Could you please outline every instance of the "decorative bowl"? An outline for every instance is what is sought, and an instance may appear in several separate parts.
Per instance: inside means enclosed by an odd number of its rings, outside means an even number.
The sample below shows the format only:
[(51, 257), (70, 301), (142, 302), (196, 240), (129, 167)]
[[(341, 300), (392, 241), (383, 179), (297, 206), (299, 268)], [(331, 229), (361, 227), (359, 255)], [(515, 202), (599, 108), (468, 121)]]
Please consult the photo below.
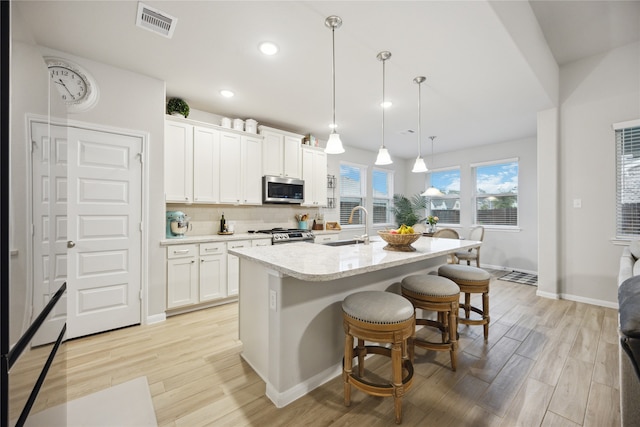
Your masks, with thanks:
[(411, 252), (416, 250), (411, 244), (419, 239), (422, 235), (422, 233), (404, 234), (393, 234), (388, 231), (378, 231), (379, 236), (384, 240), (387, 244), (383, 249), (391, 251)]

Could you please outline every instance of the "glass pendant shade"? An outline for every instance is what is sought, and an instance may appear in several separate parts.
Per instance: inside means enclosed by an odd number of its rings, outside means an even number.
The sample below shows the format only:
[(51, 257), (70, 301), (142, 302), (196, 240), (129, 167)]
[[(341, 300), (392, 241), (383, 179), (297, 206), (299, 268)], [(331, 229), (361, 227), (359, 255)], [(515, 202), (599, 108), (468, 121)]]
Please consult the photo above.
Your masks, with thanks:
[(382, 146), (379, 150), (375, 163), (375, 165), (388, 165), (393, 163), (390, 157), (389, 153), (387, 149), (383, 147)]
[(433, 187), (430, 187), (421, 194), (421, 196), (433, 197), (442, 196), (443, 194), (437, 188)]
[(428, 170), (424, 160), (422, 157), (417, 157), (412, 170), (413, 173), (420, 173), (427, 172)]
[(333, 132), (330, 135), (326, 146), (324, 151), (328, 154), (340, 154), (345, 152), (345, 151), (338, 133)]

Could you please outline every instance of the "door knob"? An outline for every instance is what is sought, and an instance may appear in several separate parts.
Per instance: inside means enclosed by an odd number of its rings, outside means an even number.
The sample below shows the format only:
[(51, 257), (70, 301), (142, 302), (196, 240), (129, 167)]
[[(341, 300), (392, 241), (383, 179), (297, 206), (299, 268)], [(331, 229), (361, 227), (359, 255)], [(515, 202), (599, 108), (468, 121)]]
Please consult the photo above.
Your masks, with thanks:
[(71, 241), (68, 241), (67, 244), (67, 248), (71, 248), (75, 247), (75, 242)]

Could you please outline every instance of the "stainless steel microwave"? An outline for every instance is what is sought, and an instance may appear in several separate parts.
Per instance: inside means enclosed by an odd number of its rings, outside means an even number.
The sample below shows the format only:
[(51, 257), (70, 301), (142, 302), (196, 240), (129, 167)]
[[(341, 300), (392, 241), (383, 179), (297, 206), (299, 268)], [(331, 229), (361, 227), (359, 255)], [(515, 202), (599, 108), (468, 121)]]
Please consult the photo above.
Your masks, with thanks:
[(263, 176), (263, 203), (268, 204), (301, 204), (304, 200), (304, 180), (293, 178), (287, 178), (275, 176)]

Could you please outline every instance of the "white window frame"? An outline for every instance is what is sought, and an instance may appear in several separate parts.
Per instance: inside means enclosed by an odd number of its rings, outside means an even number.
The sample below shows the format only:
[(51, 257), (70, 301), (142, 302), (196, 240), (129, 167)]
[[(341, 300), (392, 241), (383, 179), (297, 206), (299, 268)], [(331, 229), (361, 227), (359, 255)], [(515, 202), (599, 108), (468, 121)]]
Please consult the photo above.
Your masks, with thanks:
[[(395, 225), (393, 221), (393, 206), (394, 184), (394, 175), (395, 171), (390, 169), (372, 167), (371, 190), (372, 209), (371, 216), (373, 226), (384, 226)], [(388, 197), (375, 197), (373, 186), (373, 174), (376, 172), (381, 172), (387, 174), (387, 191)], [(376, 200), (383, 200), (387, 201), (386, 218), (386, 222), (374, 222), (375, 218), (373, 211), (373, 206)]]
[[(631, 197), (634, 199), (640, 199), (640, 190), (638, 184), (640, 181), (640, 165), (637, 166), (632, 163), (640, 162), (640, 157), (630, 159), (623, 155), (622, 132), (628, 130), (633, 130), (634, 134), (631, 138), (634, 149), (640, 149), (640, 136), (637, 136), (636, 132), (640, 133), (640, 120), (635, 120), (622, 122), (613, 124), (616, 155), (616, 203), (615, 207), (616, 229), (616, 239), (623, 240), (630, 240), (637, 239), (640, 235), (640, 217), (637, 213), (631, 212), (626, 215), (623, 212), (623, 200)], [(631, 232), (626, 232), (623, 228), (623, 224), (630, 222)], [(634, 233), (635, 229), (639, 232)]]
[[(519, 192), (520, 184), (520, 164), (518, 156), (513, 158), (509, 158), (483, 162), (474, 163), (470, 164), (473, 182), (473, 203), (472, 207), (473, 211), (474, 225), (481, 225), (486, 228), (496, 229), (519, 230), (520, 216), (519, 204), (520, 196)], [(478, 167), (490, 166), (495, 165), (513, 163), (518, 163), (518, 192), (514, 193), (497, 193), (493, 194), (483, 193), (478, 193), (478, 182), (477, 171)], [(478, 198), (483, 197), (481, 198), (491, 197), (491, 195), (501, 197), (499, 196), (513, 195), (516, 197), (518, 209), (515, 225), (483, 224), (478, 224), (477, 213), (478, 209), (477, 208)]]
[[(346, 222), (342, 224), (342, 217), (341, 213), (342, 207), (342, 199), (350, 197), (358, 198), (362, 199), (361, 205), (365, 207), (367, 200), (367, 177), (369, 166), (346, 161), (341, 161), (339, 164), (339, 168), (340, 174), (338, 179), (340, 184), (339, 203), (338, 207), (340, 224), (342, 228), (360, 228), (364, 226), (364, 223), (350, 224)], [(360, 190), (360, 195), (355, 194), (343, 195), (343, 191), (341, 169), (343, 165), (359, 169), (361, 173)]]

